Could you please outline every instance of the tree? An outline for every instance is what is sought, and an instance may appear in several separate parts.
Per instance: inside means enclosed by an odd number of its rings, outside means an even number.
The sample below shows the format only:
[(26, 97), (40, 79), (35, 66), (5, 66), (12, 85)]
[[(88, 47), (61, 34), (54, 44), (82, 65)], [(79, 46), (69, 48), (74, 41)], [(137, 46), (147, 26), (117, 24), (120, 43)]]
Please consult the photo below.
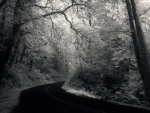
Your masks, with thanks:
[[(71, 1), (73, 2), (62, 9), (58, 9), (53, 7), (53, 1), (49, 0), (44, 0), (46, 1), (46, 5), (45, 6), (34, 4), (35, 1), (28, 1), (14, 0), (13, 2), (8, 0), (2, 0), (0, 3), (0, 8), (2, 8), (5, 10), (5, 8), (10, 7), (12, 7), (13, 11), (11, 11), (11, 12), (13, 16), (11, 17), (6, 17), (5, 13), (7, 12), (5, 11), (4, 12), (2, 16), (3, 16), (3, 20), (1, 23), (1, 31), (4, 32), (5, 32), (2, 37), (2, 39), (4, 43), (1, 42), (0, 45), (1, 43), (2, 48), (0, 48), (0, 81), (1, 81), (4, 70), (6, 66), (6, 64), (10, 63), (11, 64), (14, 60), (16, 56), (16, 52), (19, 44), (19, 40), (22, 40), (18, 38), (17, 39), (18, 32), (19, 34), (20, 29), (23, 25), (27, 25), (28, 23), (33, 22), (42, 18), (46, 18), (47, 17), (51, 18), (51, 16), (56, 15), (62, 15), (65, 19), (70, 25), (71, 29), (72, 29), (77, 33), (79, 33), (73, 26), (70, 20), (69, 20), (67, 15), (66, 12), (73, 7), (78, 6), (78, 7), (82, 6), (87, 7), (86, 3), (77, 3), (73, 1)], [(22, 11), (21, 14), (24, 10), (24, 12), (28, 12), (26, 10), (31, 7), (34, 7), (39, 8), (44, 12), (45, 12), (42, 16), (42, 13), (40, 16), (27, 18), (24, 19), (20, 18), (20, 14), (21, 15), (19, 11), (21, 10)], [(11, 24), (11, 27), (5, 28), (7, 31), (6, 31), (4, 31), (5, 23), (5, 20), (7, 20), (11, 18), (13, 20)], [(6, 33), (8, 30), (11, 33)], [(25, 7), (24, 5), (25, 3)], [(9, 22), (8, 24), (10, 24)]]
[[(2, 78), (2, 76), (4, 72), (5, 67), (9, 60), (12, 53), (12, 50), (15, 45), (16, 39), (16, 35), (17, 35), (19, 30), (21, 26), (21, 24), (19, 22), (18, 18), (15, 17), (18, 17), (18, 8), (21, 7), (20, 2), (20, 0), (16, 0), (15, 2), (15, 6), (13, 12), (12, 17), (8, 17), (8, 18), (14, 20), (12, 21), (16, 20), (15, 21), (14, 23), (10, 23), (12, 24), (11, 27), (3, 24), (7, 24), (3, 22), (5, 22), (6, 14), (5, 16), (6, 10), (3, 14), (4, 18), (4, 20), (2, 20), (1, 27), (1, 29), (3, 33), (1, 36), (3, 42), (1, 42), (0, 59), (0, 82)], [(4, 6), (7, 6), (7, 4), (6, 0), (4, 2), (4, 0), (0, 3)], [(7, 31), (10, 31), (8, 34)]]
[(150, 62), (148, 56), (148, 51), (146, 45), (144, 36), (140, 23), (137, 13), (136, 5), (134, 0), (126, 0), (126, 4), (128, 12), (129, 17), (130, 25), (132, 32), (132, 36), (135, 52), (136, 58), (137, 60), (140, 73), (141, 74), (144, 85), (145, 90), (146, 98), (150, 105)]

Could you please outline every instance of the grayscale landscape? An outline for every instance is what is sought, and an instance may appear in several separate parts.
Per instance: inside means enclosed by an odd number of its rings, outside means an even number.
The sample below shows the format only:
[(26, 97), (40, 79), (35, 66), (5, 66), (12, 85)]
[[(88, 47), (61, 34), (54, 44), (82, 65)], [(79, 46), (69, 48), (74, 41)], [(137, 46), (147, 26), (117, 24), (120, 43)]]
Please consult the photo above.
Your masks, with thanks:
[[(132, 111), (136, 113), (146, 113), (150, 112), (150, 53), (150, 0), (0, 0), (0, 113), (49, 113), (54, 106), (67, 113), (119, 113), (119, 109), (122, 113)], [(58, 113), (57, 108), (56, 110), (52, 113)], [(108, 111), (107, 107), (112, 111)], [(35, 105), (33, 108), (33, 102)]]

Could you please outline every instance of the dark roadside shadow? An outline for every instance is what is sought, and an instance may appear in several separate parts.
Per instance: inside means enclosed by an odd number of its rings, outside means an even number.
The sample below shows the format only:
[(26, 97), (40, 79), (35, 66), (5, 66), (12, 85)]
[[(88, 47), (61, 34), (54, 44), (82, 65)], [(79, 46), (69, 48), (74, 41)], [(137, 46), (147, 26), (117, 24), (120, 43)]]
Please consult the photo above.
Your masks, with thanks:
[(75, 108), (62, 103), (63, 102), (60, 102), (55, 99), (48, 94), (50, 93), (45, 92), (45, 87), (41, 87), (43, 88), (38, 88), (28, 89), (21, 92), (19, 98), (19, 104), (13, 108), (13, 110), (9, 113), (63, 113), (61, 112), (67, 113), (85, 113), (81, 110), (81, 112), (80, 111), (80, 110), (76, 109)]
[[(60, 85), (54, 86), (50, 88), (50, 91), (46, 89), (49, 87), (45, 86), (42, 86), (25, 90), (20, 93), (19, 102), (18, 106), (14, 107), (14, 109), (9, 113), (63, 113), (61, 112), (68, 113), (129, 113), (150, 113), (150, 109), (145, 107), (141, 107), (128, 105), (124, 104), (107, 101), (97, 99), (87, 98), (80, 96), (78, 96), (68, 93), (61, 89), (61, 83)], [(53, 95), (50, 94), (53, 93)]]
[[(22, 92), (21, 93), (19, 99), (19, 104), (13, 108), (13, 110), (9, 113), (57, 113), (57, 111), (53, 108), (56, 106), (60, 106), (58, 104), (51, 99), (49, 99), (49, 98), (46, 94), (38, 92), (28, 92), (24, 91)], [(54, 110), (56, 111), (54, 112), (53, 112)]]

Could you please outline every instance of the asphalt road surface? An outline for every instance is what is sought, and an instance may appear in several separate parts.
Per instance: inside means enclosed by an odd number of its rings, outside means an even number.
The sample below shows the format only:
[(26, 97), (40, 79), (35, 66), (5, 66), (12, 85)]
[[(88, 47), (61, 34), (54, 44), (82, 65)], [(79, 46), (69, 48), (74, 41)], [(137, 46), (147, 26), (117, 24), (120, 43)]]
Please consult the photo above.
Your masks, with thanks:
[(150, 113), (150, 109), (145, 107), (134, 106), (118, 103), (113, 102), (109, 102), (92, 98), (90, 98), (82, 96), (78, 96), (65, 92), (61, 87), (63, 83), (62, 81), (61, 83), (57, 83), (48, 85), (44, 85), (35, 87), (22, 91), (20, 95), (20, 101), (18, 106), (14, 108), (14, 110), (10, 113)]

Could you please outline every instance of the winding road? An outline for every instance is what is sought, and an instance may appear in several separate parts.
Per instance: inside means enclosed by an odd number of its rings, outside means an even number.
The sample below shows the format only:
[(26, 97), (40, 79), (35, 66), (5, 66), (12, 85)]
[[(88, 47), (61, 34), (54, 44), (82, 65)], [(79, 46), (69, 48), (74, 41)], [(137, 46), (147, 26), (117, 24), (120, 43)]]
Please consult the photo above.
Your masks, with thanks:
[(114, 102), (110, 102), (102, 100), (94, 99), (95, 98), (90, 98), (83, 96), (77, 96), (66, 92), (60, 87), (63, 85), (63, 81), (59, 83), (51, 84), (38, 86), (22, 91), (20, 95), (20, 100), (19, 105), (10, 113), (150, 113), (150, 109), (146, 107), (133, 106), (131, 105), (123, 104)]

